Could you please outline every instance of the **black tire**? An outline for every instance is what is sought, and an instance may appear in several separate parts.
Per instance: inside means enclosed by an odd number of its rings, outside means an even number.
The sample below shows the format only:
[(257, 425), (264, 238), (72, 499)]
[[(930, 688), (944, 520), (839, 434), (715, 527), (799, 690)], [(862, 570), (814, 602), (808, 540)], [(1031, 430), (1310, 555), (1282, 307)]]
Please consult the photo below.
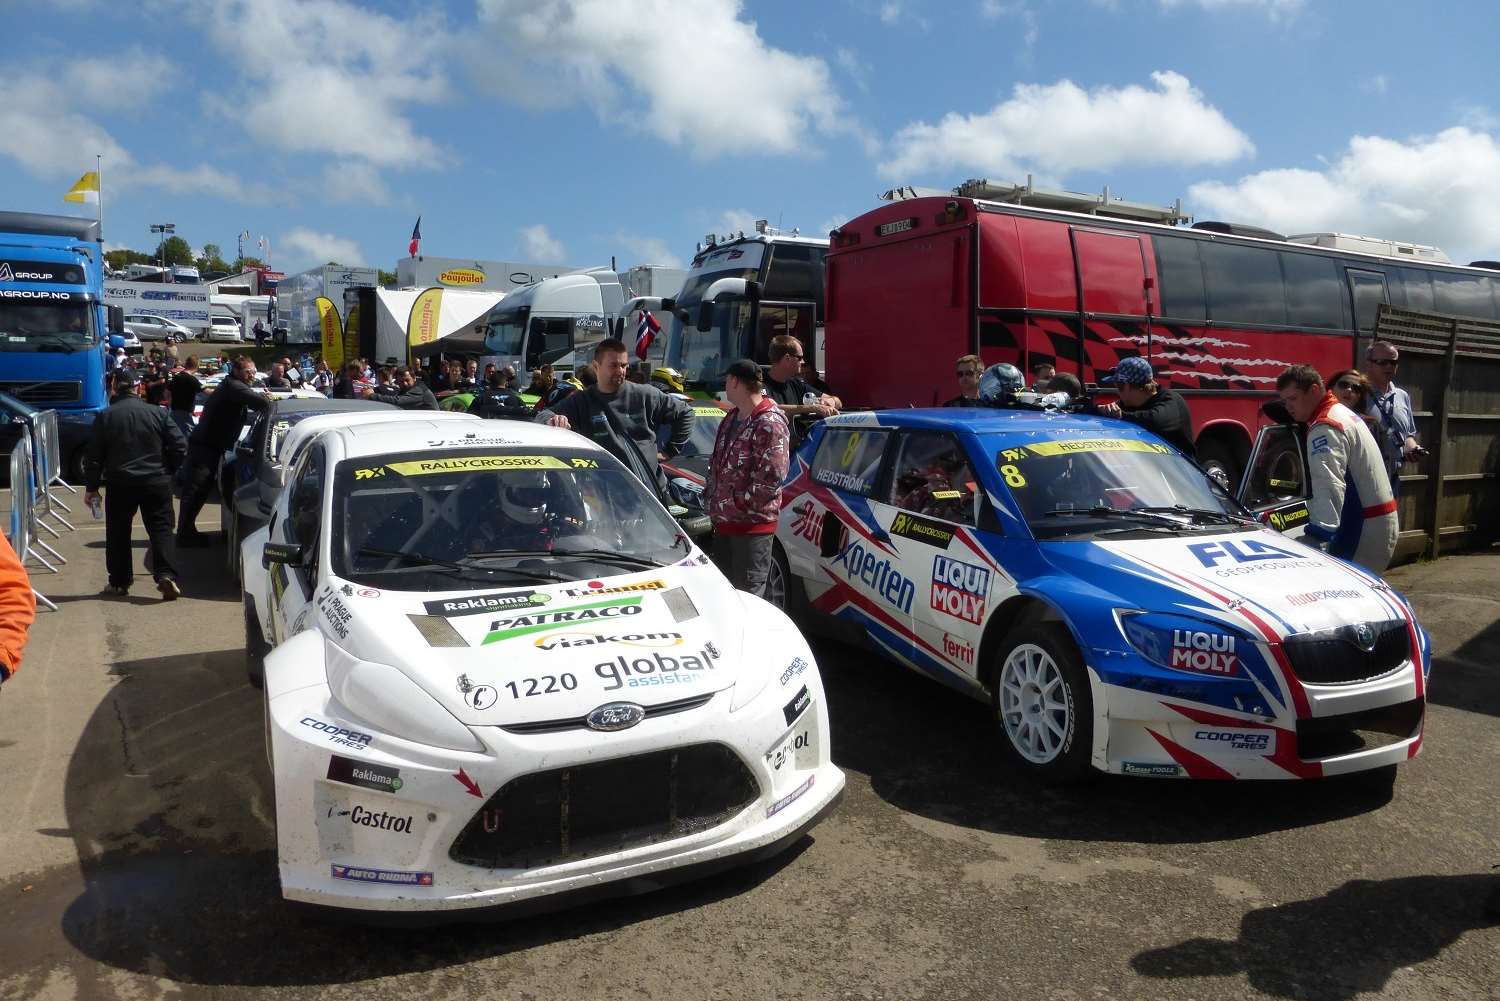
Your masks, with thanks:
[(773, 541), (771, 566), (768, 574), (764, 596), (769, 602), (793, 618), (798, 618), (805, 612), (808, 606), (805, 590), (800, 580), (790, 572), (788, 560), (780, 543)]
[(252, 687), (262, 689), (264, 685), (264, 659), (270, 649), (263, 636), (253, 602), (247, 594), (242, 596), (245, 630), (245, 641), (247, 680)]
[(1058, 623), (1028, 622), (1016, 626), (1000, 644), (992, 676), (992, 706), (1001, 739), (1013, 759), (1024, 768), (1052, 782), (1075, 781), (1089, 774), (1093, 739), (1093, 707), (1087, 673), (1068, 629)]
[(221, 507), (221, 525), (226, 546), (225, 562), (226, 570), (238, 585), (240, 581), (240, 546), (239, 517), (231, 502)]
[(1209, 438), (1200, 441), (1195, 447), (1198, 463), (1205, 472), (1217, 479), (1222, 475), (1223, 479), (1219, 480), (1229, 494), (1234, 495), (1238, 489), (1243, 472), (1243, 460), (1230, 443), (1220, 438)]

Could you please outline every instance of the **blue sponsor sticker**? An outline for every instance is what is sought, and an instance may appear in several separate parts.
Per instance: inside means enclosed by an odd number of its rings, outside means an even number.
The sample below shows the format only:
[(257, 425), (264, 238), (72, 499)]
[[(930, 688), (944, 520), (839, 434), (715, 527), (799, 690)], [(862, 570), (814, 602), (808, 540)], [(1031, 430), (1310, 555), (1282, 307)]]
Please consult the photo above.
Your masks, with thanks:
[(1326, 453), (1331, 451), (1331, 445), (1326, 433), (1312, 437), (1309, 441), (1309, 449), (1312, 454)]

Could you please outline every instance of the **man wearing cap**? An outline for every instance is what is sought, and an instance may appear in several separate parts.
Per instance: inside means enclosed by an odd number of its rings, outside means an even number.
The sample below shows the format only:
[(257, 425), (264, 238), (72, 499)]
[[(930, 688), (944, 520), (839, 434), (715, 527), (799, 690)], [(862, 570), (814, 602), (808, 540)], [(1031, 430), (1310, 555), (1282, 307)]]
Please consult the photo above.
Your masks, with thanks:
[(765, 587), (772, 557), (772, 544), (781, 506), (782, 482), (789, 468), (790, 434), (788, 421), (774, 401), (764, 396), (761, 369), (753, 360), (739, 359), (725, 371), (725, 395), (736, 409), (719, 424), (703, 498), (714, 529), (715, 554), (719, 566), (736, 588), (759, 595)]
[(1151, 364), (1143, 357), (1133, 356), (1122, 359), (1112, 375), (1101, 379), (1100, 384), (1115, 386), (1120, 402), (1095, 407), (1095, 411), (1101, 415), (1122, 419), (1138, 425), (1159, 436), (1191, 459), (1196, 460), (1191, 417), (1186, 401), (1177, 392), (1158, 386)]

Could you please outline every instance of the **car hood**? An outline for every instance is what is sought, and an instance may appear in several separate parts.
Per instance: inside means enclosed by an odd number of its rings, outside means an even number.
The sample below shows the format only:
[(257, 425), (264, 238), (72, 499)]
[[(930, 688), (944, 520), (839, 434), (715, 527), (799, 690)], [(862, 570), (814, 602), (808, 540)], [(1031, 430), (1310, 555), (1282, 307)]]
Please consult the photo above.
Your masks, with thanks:
[(1252, 614), (1280, 637), (1357, 623), (1396, 620), (1402, 616), (1392, 591), (1377, 579), (1339, 560), (1268, 530), (1218, 535), (1047, 545), (1052, 562), (1118, 596), (1121, 606), (1168, 610), (1187, 604), (1217, 609), (1216, 618), (1244, 628), (1244, 613)]
[(394, 666), (444, 705), (455, 717), (470, 725), (511, 725), (575, 719), (616, 700), (652, 707), (733, 687), (742, 668), (743, 614), (736, 592), (712, 565), (694, 558), (652, 571), (554, 585), (439, 592), (396, 592), (334, 581), (318, 592), (315, 611), (324, 634), (354, 658)]

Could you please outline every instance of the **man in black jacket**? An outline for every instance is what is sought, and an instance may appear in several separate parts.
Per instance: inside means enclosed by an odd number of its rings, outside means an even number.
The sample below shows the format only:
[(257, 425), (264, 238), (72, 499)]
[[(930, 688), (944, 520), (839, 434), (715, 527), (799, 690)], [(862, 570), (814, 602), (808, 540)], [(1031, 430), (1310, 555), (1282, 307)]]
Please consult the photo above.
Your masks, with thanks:
[(197, 357), (189, 356), (183, 363), (182, 370), (174, 374), (168, 382), (170, 401), (169, 416), (183, 433), (184, 440), (193, 430), (192, 415), (197, 396), (202, 390), (202, 382), (197, 378), (198, 362)]
[(395, 374), (395, 385), (393, 389), (377, 388), (373, 396), (376, 400), (394, 405), (406, 410), (438, 410), (439, 406), (431, 389), (424, 383), (416, 379), (411, 370), (406, 367), (399, 367)]
[(196, 529), (196, 519), (212, 488), (221, 455), (234, 446), (244, 425), (246, 407), (264, 412), (269, 406), (270, 399), (251, 387), (257, 371), (249, 356), (241, 355), (234, 359), (229, 371), (208, 398), (198, 424), (188, 441), (188, 450), (176, 536), (177, 546), (201, 547), (209, 544), (210, 538)]
[(1160, 387), (1155, 381), (1152, 366), (1146, 358), (1132, 356), (1121, 360), (1113, 375), (1100, 380), (1101, 384), (1115, 386), (1120, 398), (1119, 404), (1107, 404), (1097, 408), (1097, 413), (1122, 419), (1138, 425), (1154, 433), (1195, 461), (1196, 457), (1192, 434), (1192, 420), (1186, 401), (1176, 392)]
[(132, 525), (138, 509), (150, 542), (148, 565), (164, 601), (174, 600), (180, 593), (173, 559), (171, 474), (182, 462), (188, 446), (178, 426), (161, 406), (153, 406), (134, 394), (130, 375), (117, 373), (112, 380), (113, 395), (110, 406), (96, 418), (86, 460), (86, 500), (91, 506), (98, 503), (101, 480), (108, 480), (105, 497), (107, 592), (124, 597), (133, 581)]
[(502, 370), (492, 370), (486, 374), (486, 384), (475, 396), (468, 409), (468, 413), (487, 419), (511, 419), (530, 420), (532, 415), (530, 409), (519, 394), (510, 387), (509, 367)]

